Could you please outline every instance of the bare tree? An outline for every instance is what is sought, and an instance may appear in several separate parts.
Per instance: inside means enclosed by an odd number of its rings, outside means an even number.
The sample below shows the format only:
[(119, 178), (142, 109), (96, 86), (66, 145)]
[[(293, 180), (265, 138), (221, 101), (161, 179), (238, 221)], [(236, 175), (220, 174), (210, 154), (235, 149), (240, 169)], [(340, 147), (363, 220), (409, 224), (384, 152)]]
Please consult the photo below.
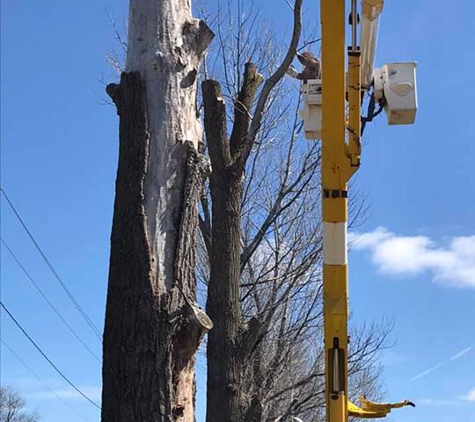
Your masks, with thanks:
[(246, 60), (244, 73), (236, 95), (232, 99), (234, 121), (228, 140), (226, 106), (220, 83), (216, 80), (208, 79), (203, 82), (204, 119), (207, 143), (213, 169), (210, 179), (210, 192), (212, 203), (210, 227), (205, 236), (211, 239), (209, 252), (210, 270), (206, 310), (215, 324), (208, 337), (207, 352), (208, 365), (207, 390), (207, 422), (223, 421), (232, 422), (241, 422), (245, 412), (246, 398), (244, 394), (245, 380), (245, 368), (253, 351), (258, 343), (269, 318), (255, 318), (247, 323), (243, 318), (240, 302), (240, 286), (243, 258), (241, 220), (244, 173), (258, 134), (262, 127), (263, 116), (272, 92), (284, 76), (296, 53), (301, 31), (301, 14), (302, 0), (296, 0), (293, 9), (293, 31), (285, 57), (277, 68), (266, 78), (260, 74), (255, 63)]
[(197, 223), (197, 207), (203, 179), (209, 171), (209, 165), (200, 150), (202, 131), (196, 108), (196, 80), (203, 55), (214, 34), (203, 21), (191, 18), (190, 1), (168, 0), (130, 0), (126, 64), (119, 84), (108, 84), (107, 92), (115, 104), (120, 118), (120, 146), (113, 223), (104, 340), (102, 411), (102, 422), (141, 421), (194, 421), (194, 356), (200, 340), (213, 323), (195, 304), (194, 247)]
[(29, 412), (25, 410), (26, 402), (24, 398), (20, 394), (10, 387), (0, 387), (0, 422), (39, 422), (41, 417), (35, 412)]
[[(294, 28), (290, 48), (281, 55), (276, 38), (260, 26), (257, 14), (239, 11), (234, 22), (229, 8), (215, 19), (217, 30), (217, 54), (208, 58), (207, 74), (202, 86), (206, 135), (213, 171), (210, 180), (210, 193), (203, 197), (200, 226), (204, 241), (199, 270), (207, 288), (207, 311), (216, 323), (207, 343), (208, 375), (207, 421), (276, 421), (299, 414), (309, 421), (324, 421), (324, 363), (322, 331), (321, 280), (320, 150), (318, 144), (305, 142), (301, 136), (301, 122), (298, 116), (298, 88), (282, 82), (281, 68), (288, 65), (289, 50), (296, 51), (295, 37), (299, 24), (299, 1), (293, 6)], [(355, 330), (351, 384), (369, 393), (379, 392), (379, 368), (377, 364), (377, 351), (383, 346), (388, 330), (375, 327), (369, 331)], [(364, 213), (364, 202), (352, 200), (351, 223), (356, 224)], [(281, 77), (269, 90), (269, 82), (276, 75)], [(263, 69), (268, 78), (262, 77), (256, 69)]]

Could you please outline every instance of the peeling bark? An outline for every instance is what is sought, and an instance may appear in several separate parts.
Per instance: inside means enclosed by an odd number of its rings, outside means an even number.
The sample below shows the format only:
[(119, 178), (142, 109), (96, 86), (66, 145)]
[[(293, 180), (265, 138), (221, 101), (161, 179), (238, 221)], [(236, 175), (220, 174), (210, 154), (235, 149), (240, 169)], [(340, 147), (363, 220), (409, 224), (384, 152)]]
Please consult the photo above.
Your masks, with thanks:
[(198, 221), (197, 208), (204, 178), (209, 174), (209, 163), (197, 150), (203, 132), (195, 113), (196, 76), (203, 54), (213, 35), (204, 22), (192, 19), (189, 2), (173, 0), (130, 0), (128, 49), (126, 71), (122, 74), (120, 84), (110, 84), (106, 90), (116, 105), (120, 121), (120, 145), (113, 224), (104, 340), (102, 414), (102, 422), (168, 422), (175, 421), (194, 422), (194, 367), (195, 353), (203, 336), (213, 323), (195, 303), (195, 238)]

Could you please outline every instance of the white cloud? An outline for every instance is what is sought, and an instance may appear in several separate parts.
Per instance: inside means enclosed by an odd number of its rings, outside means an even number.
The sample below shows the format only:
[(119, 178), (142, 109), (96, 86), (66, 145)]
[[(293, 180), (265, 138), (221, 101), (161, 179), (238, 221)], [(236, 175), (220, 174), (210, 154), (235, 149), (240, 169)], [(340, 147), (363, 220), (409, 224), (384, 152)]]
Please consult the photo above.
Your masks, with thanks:
[(470, 389), (468, 393), (465, 395), (461, 397), (461, 399), (466, 401), (475, 402), (475, 387), (471, 389)]
[(426, 236), (403, 236), (392, 233), (383, 227), (379, 227), (375, 230), (367, 233), (352, 233), (349, 238), (354, 250), (369, 250), (372, 254), (372, 260), (382, 273), (394, 275), (413, 275), (425, 273), (430, 273), (434, 281), (457, 287), (475, 288), (475, 236), (462, 236), (452, 238), (448, 245), (444, 246), (438, 244)]
[(442, 362), (441, 362), (426, 370), (411, 378), (410, 381), (415, 381), (426, 376), (435, 370), (442, 366)]
[[(432, 367), (422, 372), (415, 376), (410, 379), (411, 382), (415, 381), (426, 376), (435, 370), (439, 368), (444, 364), (447, 363), (447, 359), (441, 361)], [(474, 346), (470, 346), (458, 352), (449, 358), (448, 357), (448, 361), (454, 361), (459, 359), (468, 353), (473, 347)]]
[(450, 361), (452, 361), (456, 360), (460, 358), (470, 351), (471, 349), (472, 351), (472, 346), (470, 346), (466, 348), (457, 353), (450, 358)]
[[(77, 391), (70, 387), (71, 388), (60, 389), (54, 390), (54, 393), (50, 391), (44, 391), (36, 393), (29, 395), (32, 397), (43, 399), (55, 399), (59, 397), (63, 399), (85, 399)], [(92, 400), (100, 402), (101, 398), (101, 387), (89, 386), (81, 386), (83, 387), (78, 387), (82, 392)]]

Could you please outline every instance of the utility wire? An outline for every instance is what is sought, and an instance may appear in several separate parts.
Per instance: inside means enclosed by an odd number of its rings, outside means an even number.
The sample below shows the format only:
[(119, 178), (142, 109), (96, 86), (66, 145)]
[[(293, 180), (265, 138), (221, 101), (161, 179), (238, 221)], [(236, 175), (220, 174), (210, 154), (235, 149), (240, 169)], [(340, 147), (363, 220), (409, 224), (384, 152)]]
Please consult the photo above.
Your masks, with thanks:
[(86, 417), (77, 411), (71, 406), (53, 390), (50, 386), (45, 383), (42, 378), (37, 375), (19, 356), (3, 339), (0, 339), (1, 342), (19, 362), (46, 388), (57, 398), (66, 406), (73, 412), (87, 422), (88, 420)]
[(94, 406), (99, 409), (101, 409), (101, 407), (91, 399), (84, 393), (63, 374), (58, 368), (48, 357), (37, 344), (28, 334), (20, 324), (14, 317), (6, 307), (2, 301), (0, 301), (0, 305), (16, 325), (33, 345), (40, 353), (46, 360), (65, 381), (75, 390), (83, 397)]
[(3, 187), (0, 187), (0, 190), (3, 194), (7, 202), (30, 239), (35, 246), (38, 251), (60, 285), (70, 300), (94, 333), (102, 341), (102, 335), (98, 329), (72, 294), (69, 290), (66, 285), (56, 271), (51, 263), (46, 256), (33, 236), (10, 199), (7, 195)]
[(53, 311), (64, 324), (73, 335), (88, 351), (99, 363), (101, 359), (96, 355), (86, 343), (76, 332), (71, 326), (65, 319), (58, 310), (48, 298), (39, 286), (21, 263), (18, 258), (3, 238), (2, 239), (0, 235), (0, 240), (12, 257), (17, 264), (21, 269), (31, 283), (42, 297), (47, 303)]

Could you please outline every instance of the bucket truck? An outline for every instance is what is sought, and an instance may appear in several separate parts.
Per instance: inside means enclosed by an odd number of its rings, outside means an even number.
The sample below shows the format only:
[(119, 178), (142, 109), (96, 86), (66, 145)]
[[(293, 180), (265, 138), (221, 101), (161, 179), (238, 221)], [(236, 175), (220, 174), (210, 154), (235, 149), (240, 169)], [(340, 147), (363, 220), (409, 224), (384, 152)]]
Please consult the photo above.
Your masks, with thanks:
[(383, 9), (384, 0), (364, 0), (358, 5), (357, 0), (350, 0), (349, 22), (351, 29), (351, 45), (345, 50), (345, 28), (348, 21), (345, 0), (321, 0), (322, 50), (320, 74), (314, 79), (304, 79), (302, 87), (304, 107), (301, 113), (306, 139), (322, 140), (323, 253), (324, 257), (323, 283), (324, 331), (326, 358), (326, 405), (328, 422), (348, 422), (348, 417), (371, 418), (385, 417), (392, 409), (415, 405), (407, 400), (397, 403), (378, 404), (360, 396), (361, 407), (349, 402), (348, 381), (348, 342), (347, 220), (348, 182), (360, 166), (362, 126), (372, 118), (375, 113), (362, 118), (361, 107), (364, 97), (370, 94), (370, 104), (379, 104), (381, 111), (385, 110), (389, 125), (412, 124), (415, 119), (417, 107), (416, 74), (416, 63), (388, 63), (375, 70), (374, 62), (379, 22)]

